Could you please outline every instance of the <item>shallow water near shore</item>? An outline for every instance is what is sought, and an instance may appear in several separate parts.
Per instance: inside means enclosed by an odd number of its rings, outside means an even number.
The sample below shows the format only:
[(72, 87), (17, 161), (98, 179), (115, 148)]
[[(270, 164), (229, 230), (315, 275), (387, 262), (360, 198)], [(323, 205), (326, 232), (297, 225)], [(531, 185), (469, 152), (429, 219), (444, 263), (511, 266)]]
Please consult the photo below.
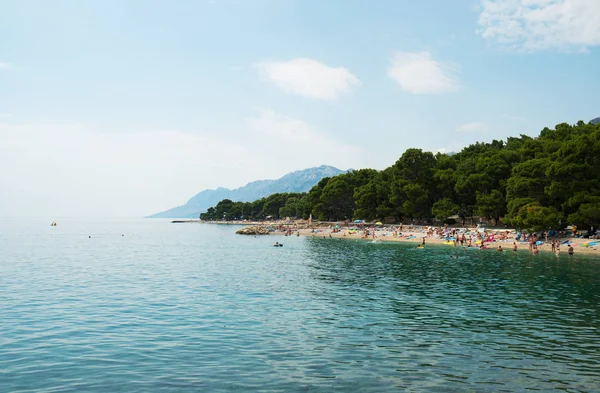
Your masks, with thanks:
[[(0, 392), (47, 392), (294, 391), (405, 391), (430, 392), (599, 391), (600, 383), (600, 258), (588, 255), (563, 255), (464, 250), (443, 246), (415, 249), (414, 245), (282, 236), (247, 237), (234, 234), (236, 227), (196, 224), (170, 224), (168, 220), (57, 220), (58, 227), (49, 227), (51, 220), (27, 219), (2, 219), (0, 229)], [(276, 240), (285, 247), (271, 247)]]

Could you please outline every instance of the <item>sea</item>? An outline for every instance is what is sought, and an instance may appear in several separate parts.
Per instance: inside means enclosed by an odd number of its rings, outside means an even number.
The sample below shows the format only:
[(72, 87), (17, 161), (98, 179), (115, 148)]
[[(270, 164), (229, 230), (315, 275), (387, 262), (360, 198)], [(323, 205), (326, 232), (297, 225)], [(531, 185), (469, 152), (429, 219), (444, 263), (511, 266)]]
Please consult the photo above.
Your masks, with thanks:
[[(303, 237), (235, 235), (236, 225), (176, 224), (160, 219), (64, 219), (51, 228), (49, 219), (0, 219), (0, 392), (550, 392), (600, 392), (600, 258), (589, 255), (482, 251), (440, 246), (416, 249), (413, 244), (384, 243)], [(272, 247), (276, 240), (285, 246)]]

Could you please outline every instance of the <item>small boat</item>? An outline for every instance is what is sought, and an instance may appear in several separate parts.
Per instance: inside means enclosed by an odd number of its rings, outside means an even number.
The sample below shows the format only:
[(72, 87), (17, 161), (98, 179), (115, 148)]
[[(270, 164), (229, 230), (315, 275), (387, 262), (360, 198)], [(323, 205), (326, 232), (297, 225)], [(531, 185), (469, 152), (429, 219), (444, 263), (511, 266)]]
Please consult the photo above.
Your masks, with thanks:
[(56, 222), (52, 222), (51, 225), (51, 226), (55, 227), (53, 226), (57, 226)]

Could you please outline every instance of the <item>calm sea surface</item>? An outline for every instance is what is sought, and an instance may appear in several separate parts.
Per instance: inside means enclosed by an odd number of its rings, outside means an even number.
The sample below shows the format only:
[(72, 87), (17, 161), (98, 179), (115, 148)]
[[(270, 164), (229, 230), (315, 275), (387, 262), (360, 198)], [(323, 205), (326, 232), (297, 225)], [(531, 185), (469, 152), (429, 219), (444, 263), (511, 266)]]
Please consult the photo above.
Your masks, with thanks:
[[(46, 219), (4, 219), (0, 221), (0, 392), (119, 392), (230, 391), (493, 392), (541, 391), (600, 392), (600, 259), (595, 257), (504, 252), (459, 251), (447, 246), (417, 250), (408, 245), (363, 243), (331, 239), (235, 236), (235, 227), (171, 223), (161, 220), (59, 220), (56, 228)], [(271, 247), (275, 240), (285, 243), (283, 248)]]

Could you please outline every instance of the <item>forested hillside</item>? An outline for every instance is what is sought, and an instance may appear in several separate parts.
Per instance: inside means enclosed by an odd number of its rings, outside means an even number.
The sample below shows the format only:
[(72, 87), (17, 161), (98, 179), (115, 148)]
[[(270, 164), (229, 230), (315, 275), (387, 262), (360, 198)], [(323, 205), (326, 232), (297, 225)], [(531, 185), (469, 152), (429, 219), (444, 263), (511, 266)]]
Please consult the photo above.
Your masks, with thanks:
[(322, 165), (322, 166), (291, 172), (276, 180), (260, 180), (249, 183), (244, 186), (232, 190), (220, 187), (214, 190), (205, 190), (197, 194), (193, 197), (185, 204), (151, 216), (148, 218), (197, 218), (201, 212), (205, 212), (209, 207), (222, 200), (227, 199), (234, 199), (238, 201), (253, 201), (276, 193), (289, 192), (305, 192), (309, 190), (320, 180), (325, 177), (331, 177), (346, 172), (331, 166)]
[(584, 228), (600, 223), (600, 125), (579, 122), (575, 125), (561, 123), (553, 129), (546, 128), (535, 138), (524, 135), (509, 138), (505, 141), (494, 140), (490, 143), (475, 143), (452, 155), (409, 149), (391, 166), (382, 171), (362, 169), (323, 179), (307, 193), (280, 193), (252, 202), (235, 202), (225, 199), (209, 209), (201, 218), (207, 220), (263, 219), (267, 216), (308, 218), (311, 213), (315, 219), (335, 221), (349, 219), (438, 219), (443, 220), (455, 215), (467, 219), (474, 216), (485, 217), (521, 228), (545, 229), (574, 224)]

